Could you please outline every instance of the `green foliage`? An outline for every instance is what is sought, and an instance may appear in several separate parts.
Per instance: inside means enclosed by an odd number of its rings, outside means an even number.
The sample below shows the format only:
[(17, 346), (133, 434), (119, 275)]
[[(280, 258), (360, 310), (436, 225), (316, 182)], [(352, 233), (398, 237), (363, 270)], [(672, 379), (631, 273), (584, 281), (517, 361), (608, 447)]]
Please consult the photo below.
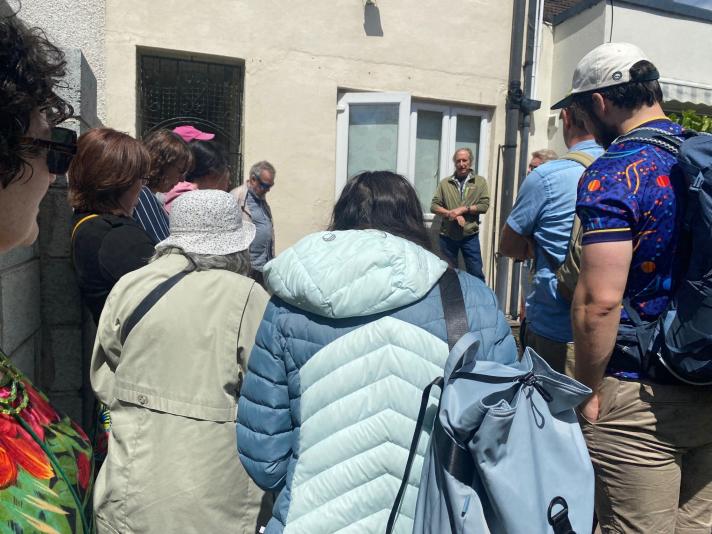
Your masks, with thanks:
[(695, 131), (712, 133), (712, 117), (699, 114), (693, 110), (683, 110), (681, 115), (673, 113), (668, 116), (673, 121), (679, 124), (685, 128), (695, 130)]

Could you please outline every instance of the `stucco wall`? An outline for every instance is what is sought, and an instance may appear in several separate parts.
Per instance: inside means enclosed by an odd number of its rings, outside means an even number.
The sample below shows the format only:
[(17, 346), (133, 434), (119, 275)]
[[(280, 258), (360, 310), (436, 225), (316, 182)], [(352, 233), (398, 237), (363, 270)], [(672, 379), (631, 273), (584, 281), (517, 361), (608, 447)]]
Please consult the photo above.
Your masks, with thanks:
[(549, 147), (550, 139), (553, 135), (551, 128), (556, 128), (557, 124), (556, 120), (551, 121), (551, 117), (556, 117), (557, 113), (550, 110), (552, 102), (551, 79), (553, 60), (553, 27), (549, 24), (544, 24), (541, 29), (541, 52), (537, 69), (537, 92), (534, 98), (541, 101), (541, 108), (533, 113), (531, 136), (529, 142), (529, 152)]
[(20, 17), (28, 23), (43, 28), (52, 42), (66, 49), (80, 49), (96, 79), (96, 93), (98, 97), (96, 105), (96, 113), (100, 121), (104, 123), (106, 104), (104, 96), (105, 72), (105, 0), (36, 0), (22, 0)]
[[(616, 2), (612, 8), (610, 2), (600, 2), (594, 6), (561, 23), (553, 28), (553, 47), (549, 52), (552, 61), (548, 82), (544, 81), (546, 71), (542, 76), (542, 85), (550, 86), (552, 102), (563, 97), (570, 88), (572, 74), (579, 60), (593, 48), (610, 40), (628, 42), (638, 45), (658, 68), (662, 77), (712, 86), (712, 60), (705, 47), (692, 45), (711, 42), (712, 38), (712, 23), (688, 19)], [(560, 129), (549, 128), (549, 147), (559, 152), (565, 149)]]
[[(570, 91), (573, 72), (577, 64), (584, 55), (594, 48), (607, 40), (606, 2), (600, 2), (558, 25), (553, 28), (553, 56), (550, 76), (551, 98), (553, 103), (562, 98)], [(550, 131), (550, 138), (549, 147), (561, 154), (566, 150), (560, 127)]]
[(335, 196), (336, 102), (338, 89), (411, 92), (412, 97), (489, 107), (494, 111), (489, 150), (491, 156), (487, 176), (493, 174), (497, 144), (502, 142), (512, 8), (512, 0), (425, 0), (418, 2), (391, 0), (377, 2), (384, 36), (369, 36), (364, 29), (364, 0), (319, 0), (300, 2), (213, 0), (199, 5), (185, 0), (146, 2), (142, 0), (109, 0), (107, 7), (107, 61), (106, 80), (108, 125), (133, 133), (136, 120), (136, 47), (150, 47), (240, 59), (245, 61), (244, 134), (245, 170), (255, 160), (268, 159), (278, 168), (277, 185), (269, 196), (275, 215), (278, 250), (282, 250), (307, 233), (325, 227)]
[(682, 18), (641, 8), (614, 3), (614, 8), (612, 16), (610, 4), (606, 10), (606, 23), (605, 40), (609, 37), (612, 19), (613, 25), (612, 37), (614, 41), (630, 42), (639, 46), (657, 67), (662, 77), (708, 85), (712, 85), (712, 58), (709, 53), (709, 44), (712, 40), (712, 23)]

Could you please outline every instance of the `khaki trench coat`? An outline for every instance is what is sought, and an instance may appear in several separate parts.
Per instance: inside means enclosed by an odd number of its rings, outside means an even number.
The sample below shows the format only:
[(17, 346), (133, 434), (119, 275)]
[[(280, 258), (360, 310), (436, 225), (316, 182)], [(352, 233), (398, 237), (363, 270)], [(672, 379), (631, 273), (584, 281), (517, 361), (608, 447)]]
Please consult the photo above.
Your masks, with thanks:
[(109, 295), (100, 320), (91, 365), (91, 382), (98, 399), (109, 406), (112, 420), (107, 457), (99, 473), (94, 491), (94, 506), (98, 533), (255, 533), (259, 527), (258, 515), (269, 500), (247, 475), (239, 461), (236, 444), (236, 399), (256, 332), (268, 300), (266, 292), (251, 279), (220, 269), (190, 273), (163, 296), (135, 327), (122, 346), (120, 339), (121, 328), (139, 302), (159, 283), (187, 267), (187, 259), (173, 253), (123, 277)]

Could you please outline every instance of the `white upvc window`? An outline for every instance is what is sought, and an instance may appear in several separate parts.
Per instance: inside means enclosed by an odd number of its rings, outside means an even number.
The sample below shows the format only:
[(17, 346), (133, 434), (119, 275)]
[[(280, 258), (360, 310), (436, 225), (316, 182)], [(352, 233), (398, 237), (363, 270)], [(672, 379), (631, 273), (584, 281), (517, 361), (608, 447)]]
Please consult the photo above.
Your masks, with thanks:
[(432, 197), (439, 180), (454, 173), (453, 154), (458, 148), (470, 148), (474, 156), (472, 167), (476, 173), (482, 174), (487, 165), (489, 120), (489, 113), (482, 110), (440, 104), (413, 102), (410, 123), (410, 156), (407, 176), (416, 189), (424, 212), (429, 215)]
[(364, 171), (373, 170), (389, 170), (405, 175), (408, 170), (409, 135), (408, 130), (410, 110), (410, 95), (406, 93), (387, 92), (381, 93), (346, 93), (340, 96), (337, 107), (336, 195), (337, 199), (348, 178)]
[(452, 157), (456, 149), (466, 147), (471, 149), (474, 155), (473, 170), (480, 174), (484, 173), (487, 165), (490, 116), (489, 111), (429, 102), (412, 102), (408, 93), (343, 93), (338, 100), (337, 133), (337, 166), (336, 195), (337, 199), (349, 176), (368, 170), (391, 170), (404, 175), (415, 187), (424, 212), (431, 218), (429, 211), (432, 197), (439, 180), (455, 172)]

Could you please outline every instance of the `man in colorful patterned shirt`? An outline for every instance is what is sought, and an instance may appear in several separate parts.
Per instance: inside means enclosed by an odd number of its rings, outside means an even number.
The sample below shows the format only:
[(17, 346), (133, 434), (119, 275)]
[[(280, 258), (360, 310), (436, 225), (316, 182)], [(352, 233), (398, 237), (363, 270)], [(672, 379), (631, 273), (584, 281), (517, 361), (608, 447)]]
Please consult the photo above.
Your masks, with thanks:
[(555, 106), (582, 110), (587, 127), (601, 145), (608, 149), (584, 174), (578, 188), (577, 210), (583, 229), (581, 271), (572, 306), (577, 378), (595, 391), (580, 409), (583, 429), (596, 473), (596, 510), (603, 532), (710, 532), (712, 525), (712, 391), (663, 380), (652, 381), (642, 364), (625, 358), (615, 341), (631, 322), (620, 303), (625, 302), (645, 321), (654, 321), (666, 308), (684, 269), (685, 257), (682, 222), (685, 206), (686, 185), (673, 155), (655, 145), (615, 139), (639, 127), (654, 128), (675, 136), (682, 130), (664, 116), (657, 69), (636, 46), (623, 43), (605, 43), (582, 58), (574, 73), (572, 94)]

